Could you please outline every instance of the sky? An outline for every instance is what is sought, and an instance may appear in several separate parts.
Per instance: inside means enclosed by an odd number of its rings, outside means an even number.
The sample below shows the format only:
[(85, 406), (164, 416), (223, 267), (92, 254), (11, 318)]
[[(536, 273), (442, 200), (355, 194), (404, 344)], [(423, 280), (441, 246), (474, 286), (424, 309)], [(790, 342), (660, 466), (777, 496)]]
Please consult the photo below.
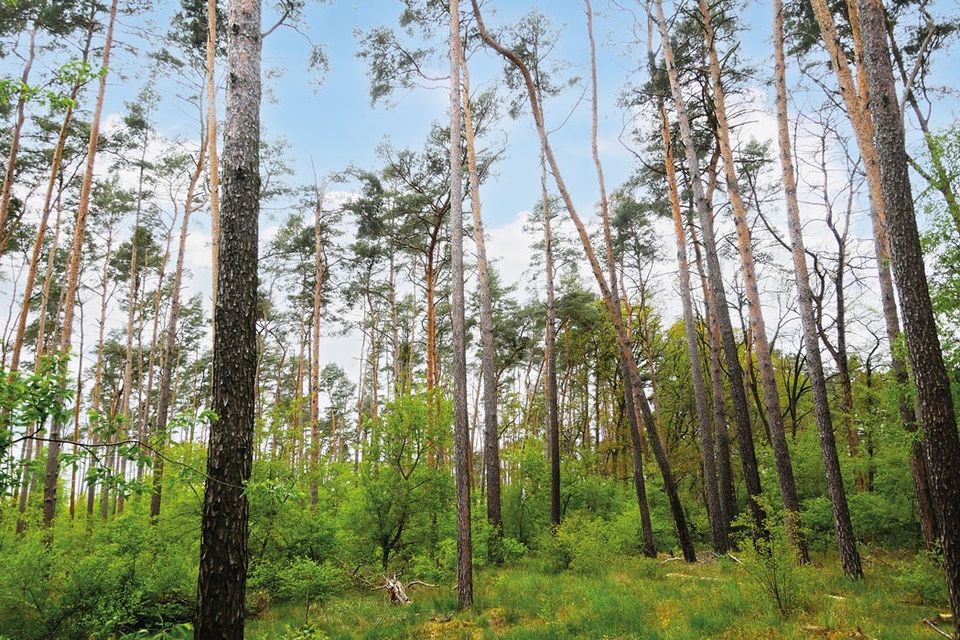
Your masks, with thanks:
[[(376, 147), (385, 141), (397, 147), (419, 148), (432, 123), (447, 118), (448, 90), (443, 81), (390, 96), (389, 104), (371, 105), (366, 65), (357, 55), (357, 32), (381, 25), (395, 25), (402, 6), (401, 0), (337, 0), (308, 3), (298, 30), (280, 28), (265, 39), (263, 51), (265, 86), (261, 117), (265, 139), (286, 141), (295, 181), (304, 184), (349, 166), (376, 167)], [(505, 279), (521, 283), (531, 255), (530, 239), (522, 230), (524, 218), (539, 197), (538, 142), (528, 114), (515, 121), (504, 116), (489, 141), (504, 145), (504, 154), (481, 190), (489, 250)], [(625, 84), (646, 77), (636, 72), (645, 56), (644, 33), (634, 34), (634, 17), (624, 6), (639, 12), (641, 4), (630, 0), (594, 0), (600, 111), (599, 146), (609, 191), (627, 179), (635, 167), (634, 157), (621, 142), (626, 115), (616, 102)], [(160, 137), (195, 142), (198, 138), (195, 112), (176, 95), (175, 78), (159, 76), (145, 65), (143, 54), (119, 49), (111, 69), (104, 112), (108, 131), (148, 78), (155, 83), (162, 99), (154, 117)], [(582, 89), (573, 89), (547, 106), (548, 127), (553, 128), (552, 142), (577, 207), (585, 217), (592, 217), (599, 194), (590, 151), (590, 101), (581, 99)], [(491, 28), (512, 22), (534, 7), (545, 13), (562, 32), (553, 57), (567, 64), (567, 74), (584, 77), (588, 74), (589, 53), (583, 6), (581, 0), (486, 0), (484, 18)], [(771, 1), (744, 2), (741, 54), (758, 67), (758, 82), (747, 94), (755, 110), (742, 136), (772, 139), (775, 134), (772, 106), (770, 45)], [(121, 17), (117, 41), (137, 48), (161, 42), (177, 2), (160, 0), (149, 14)], [(205, 214), (193, 219), (186, 265), (193, 276), (186, 283), (184, 296), (198, 292), (209, 298), (209, 223)], [(355, 372), (359, 351), (358, 335), (334, 336), (330, 331), (324, 338), (322, 357)], [(489, 88), (502, 78), (501, 59), (483, 49), (469, 59), (473, 89)], [(660, 285), (672, 295), (663, 296), (661, 312), (673, 317), (679, 310), (673, 294), (676, 278), (672, 240), (665, 224), (664, 262), (658, 266)], [(323, 46), (330, 69), (319, 86), (305, 69), (311, 42)], [(261, 217), (261, 239), (270, 239), (286, 211), (266, 209)], [(960, 73), (955, 65), (941, 64), (935, 67), (935, 81), (960, 87)], [(935, 114), (935, 125), (957, 119), (957, 103), (945, 101)], [(825, 229), (810, 226), (812, 244), (827, 240)], [(864, 215), (855, 221), (855, 235), (870, 235)], [(441, 56), (434, 65), (437, 76), (447, 76), (449, 64)], [(264, 25), (272, 24), (278, 14), (268, 3), (264, 10)], [(114, 327), (124, 315), (118, 306), (110, 312)], [(436, 42), (442, 55), (444, 26), (439, 24)], [(952, 0), (932, 4), (934, 11), (949, 8)], [(800, 138), (799, 147), (811, 142)]]

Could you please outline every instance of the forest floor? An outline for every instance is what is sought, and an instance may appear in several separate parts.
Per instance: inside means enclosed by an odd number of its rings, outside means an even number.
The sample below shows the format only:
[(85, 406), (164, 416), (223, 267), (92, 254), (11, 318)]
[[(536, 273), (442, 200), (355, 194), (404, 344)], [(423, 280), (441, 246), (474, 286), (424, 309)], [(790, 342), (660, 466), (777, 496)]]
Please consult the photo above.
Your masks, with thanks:
[(685, 639), (857, 638), (883, 640), (927, 639), (941, 637), (923, 621), (945, 611), (946, 603), (927, 603), (904, 584), (896, 559), (865, 555), (866, 578), (854, 582), (841, 576), (836, 558), (817, 558), (809, 569), (789, 570), (778, 578), (783, 596), (798, 603), (794, 611), (782, 616), (754, 570), (730, 560), (708, 559), (692, 566), (678, 560), (620, 557), (589, 573), (550, 572), (534, 557), (509, 568), (481, 570), (475, 574), (476, 605), (471, 612), (457, 612), (453, 585), (411, 589), (411, 606), (388, 606), (383, 591), (355, 591), (311, 608), (307, 627), (304, 607), (275, 607), (248, 623), (247, 638), (357, 638), (380, 639), (419, 638), (453, 639), (470, 638), (546, 639), (550, 638)]

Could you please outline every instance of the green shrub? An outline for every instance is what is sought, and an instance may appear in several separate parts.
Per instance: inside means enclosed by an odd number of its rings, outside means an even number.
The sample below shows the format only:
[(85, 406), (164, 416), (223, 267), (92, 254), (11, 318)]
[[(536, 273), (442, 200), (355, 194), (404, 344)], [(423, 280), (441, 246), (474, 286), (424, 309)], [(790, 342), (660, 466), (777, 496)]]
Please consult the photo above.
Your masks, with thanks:
[[(772, 517), (767, 517), (768, 536), (755, 538), (748, 535), (741, 540), (740, 565), (763, 600), (773, 607), (780, 618), (786, 618), (809, 606), (810, 600), (803, 574), (803, 569), (797, 565), (795, 553), (788, 539), (782, 522)], [(750, 530), (749, 523), (744, 520), (745, 529)], [(750, 517), (745, 514), (744, 519)]]
[(911, 561), (905, 562), (894, 578), (895, 583), (908, 597), (912, 601), (923, 604), (942, 605), (948, 601), (948, 592), (940, 560), (934, 553), (920, 553)]

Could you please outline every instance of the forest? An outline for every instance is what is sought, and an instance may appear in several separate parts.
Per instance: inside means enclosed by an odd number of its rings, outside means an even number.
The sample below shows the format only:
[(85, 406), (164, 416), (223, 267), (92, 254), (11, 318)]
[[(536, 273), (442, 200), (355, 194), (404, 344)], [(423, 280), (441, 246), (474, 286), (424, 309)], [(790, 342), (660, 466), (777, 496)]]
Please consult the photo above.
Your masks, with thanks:
[(959, 5), (951, 0), (99, 0), (0, 0), (0, 639), (335, 639), (346, 638), (891, 639), (960, 637), (960, 136)]

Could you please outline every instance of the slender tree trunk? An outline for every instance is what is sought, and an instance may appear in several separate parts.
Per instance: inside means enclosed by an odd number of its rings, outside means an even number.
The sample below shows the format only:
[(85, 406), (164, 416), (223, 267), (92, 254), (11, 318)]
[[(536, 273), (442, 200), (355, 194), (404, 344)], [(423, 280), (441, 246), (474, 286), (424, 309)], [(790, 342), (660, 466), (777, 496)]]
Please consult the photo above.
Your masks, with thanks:
[(727, 542), (731, 524), (736, 515), (735, 494), (731, 461), (730, 444), (724, 400), (722, 354), (720, 330), (714, 310), (714, 303), (703, 264), (702, 254), (689, 210), (686, 222), (694, 252), (696, 266), (704, 297), (708, 341), (710, 352), (709, 356), (711, 389), (712, 412), (715, 440), (715, 451), (717, 459), (718, 490), (720, 501), (719, 508)]
[(473, 607), (473, 594), (469, 450), (469, 419), (467, 413), (467, 394), (465, 349), (466, 343), (465, 320), (463, 245), (461, 144), (462, 138), (461, 113), (460, 60), (462, 48), (460, 33), (459, 0), (451, 0), (449, 5), (450, 19), (450, 103), (451, 115), (449, 159), (450, 163), (450, 202), (451, 272), (452, 285), (451, 308), (453, 362), (454, 446), (456, 485), (457, 569), (457, 591), (459, 608)]
[(541, 153), (541, 185), (543, 193), (543, 219), (545, 266), (546, 314), (544, 344), (544, 401), (546, 436), (550, 469), (551, 523), (555, 527), (561, 523), (559, 426), (559, 415), (556, 370), (556, 353), (555, 340), (556, 330), (553, 251), (553, 235), (551, 227), (552, 208), (549, 201), (549, 194), (546, 187), (546, 170), (545, 159)]
[[(765, 409), (779, 481), (787, 531), (796, 549), (799, 561), (804, 564), (810, 561), (799, 518), (799, 503), (794, 475), (785, 433), (778, 389), (776, 383), (771, 351), (763, 317), (747, 212), (739, 188), (735, 161), (730, 141), (729, 124), (727, 119), (719, 58), (716, 47), (708, 0), (699, 0), (700, 12), (707, 41), (713, 97), (718, 133), (718, 140), (726, 176), (727, 193), (733, 213), (737, 234), (740, 259), (754, 344), (756, 349)], [(859, 561), (857, 559), (855, 576), (860, 576)], [(839, 497), (845, 501), (841, 485)], [(857, 554), (854, 546), (851, 553)]]
[(702, 450), (704, 483), (714, 551), (720, 555), (727, 552), (727, 522), (722, 513), (718, 481), (716, 456), (710, 411), (707, 404), (707, 397), (698, 345), (697, 327), (691, 297), (690, 270), (687, 255), (686, 235), (684, 231), (679, 192), (676, 178), (670, 129), (662, 97), (659, 102), (659, 110), (661, 119), (665, 169), (669, 188), (671, 209), (677, 246), (677, 258), (679, 277), (679, 285), (688, 357), (691, 367), (691, 376)]
[(219, 419), (210, 426), (207, 473), (203, 510), (195, 637), (199, 640), (243, 638), (244, 602), (247, 569), (248, 505), (243, 484), (249, 479), (252, 460), (255, 392), (258, 224), (261, 177), (259, 165), (261, 74), (261, 17), (259, 0), (231, 0), (228, 11), (228, 77), (224, 148), (224, 177), (215, 326), (213, 376), (213, 408)]
[[(34, 22), (29, 37), (28, 51), (20, 79), (24, 89), (19, 92), (15, 113), (15, 121), (11, 137), (3, 184), (0, 193), (0, 258), (3, 254), (9, 238), (13, 233), (13, 229), (7, 229), (9, 218), (9, 210), (14, 180), (16, 176), (16, 163), (18, 158), (19, 146), (22, 131), (26, 118), (25, 108), (29, 92), (27, 88), (30, 75), (36, 54), (36, 37), (40, 27), (40, 19), (36, 18)], [(25, 294), (29, 298), (29, 289)]]
[(476, 248), (478, 287), (480, 303), (481, 359), (481, 374), (483, 386), (483, 410), (484, 414), (483, 441), (487, 518), (492, 530), (491, 558), (496, 564), (503, 561), (500, 545), (502, 534), (498, 410), (495, 334), (487, 257), (479, 187), (479, 175), (476, 156), (473, 114), (470, 97), (469, 70), (461, 51), (460, 57), (463, 91), (463, 106), (474, 241)]
[(219, 241), (221, 229), (220, 222), (218, 137), (216, 79), (217, 0), (207, 0), (207, 12), (206, 65), (207, 119), (207, 141), (209, 165), (209, 181), (211, 220), (211, 257), (212, 279), (212, 308), (216, 309), (220, 262), (219, 257), (220, 250)]
[(960, 473), (960, 446), (949, 381), (943, 360), (925, 272), (923, 251), (920, 244), (910, 184), (901, 115), (899, 110), (885, 31), (885, 17), (882, 3), (878, 0), (857, 0), (864, 47), (863, 65), (868, 78), (874, 141), (876, 146), (893, 268), (904, 314), (904, 328), (916, 387), (918, 413), (926, 435), (925, 447), (935, 503), (941, 526), (944, 559), (955, 633), (960, 636)]
[(310, 499), (311, 509), (316, 509), (318, 500), (318, 472), (320, 445), (319, 438), (319, 410), (320, 340), (321, 317), (324, 273), (322, 224), (324, 189), (318, 189), (316, 194), (314, 240), (314, 273), (315, 281), (311, 322), (311, 377), (310, 381), (311, 441), (311, 466)]
[(715, 315), (720, 326), (722, 343), (730, 383), (732, 403), (736, 421), (741, 461), (754, 524), (754, 537), (763, 537), (767, 536), (766, 513), (759, 499), (762, 492), (746, 396), (742, 385), (743, 375), (738, 349), (730, 320), (717, 249), (712, 212), (708, 209), (703, 190), (698, 157), (676, 69), (661, 0), (655, 0), (656, 20), (661, 35), (664, 60), (682, 138), (694, 201), (702, 229), (709, 282), (712, 296), (715, 301)]
[[(30, 264), (24, 288), (24, 296), (17, 324), (11, 360), (11, 371), (18, 371), (25, 332), (40, 262), (50, 214), (53, 207), (53, 197), (61, 171), (63, 155), (67, 140), (74, 109), (72, 105), (79, 93), (82, 84), (78, 82), (71, 87), (70, 100), (62, 121), (57, 142), (53, 151), (50, 174), (45, 193), (41, 216), (31, 254)], [(88, 59), (95, 21), (91, 18), (87, 34), (81, 59), (85, 63)]]
[(695, 562), (695, 553), (670, 465), (655, 425), (645, 394), (628, 335), (624, 326), (619, 308), (614, 301), (609, 286), (594, 252), (588, 232), (577, 212), (551, 147), (544, 123), (542, 109), (534, 81), (527, 66), (515, 52), (505, 47), (492, 37), (483, 24), (477, 0), (471, 0), (478, 29), (484, 42), (505, 58), (518, 69), (523, 77), (544, 156), (548, 162), (556, 184), (570, 217), (576, 228), (615, 331), (620, 355), (628, 364), (628, 377), (633, 385), (634, 402), (639, 408), (645, 429), (663, 478), (665, 490), (675, 524), (678, 540), (688, 561)]
[(806, 260), (791, 143), (789, 135), (786, 73), (784, 45), (782, 0), (774, 0), (774, 40), (776, 103), (779, 147), (792, 252), (807, 366), (810, 378), (814, 407), (835, 527), (843, 569), (848, 576), (859, 579), (863, 575), (842, 480), (827, 392), (813, 307), (813, 299)]
[[(133, 231), (131, 238), (131, 254), (129, 278), (125, 357), (121, 403), (121, 412), (129, 425), (132, 421), (132, 417), (130, 409), (130, 400), (132, 391), (134, 323), (137, 313), (137, 304), (140, 278), (139, 273), (137, 237), (141, 221), (147, 140), (146, 135), (143, 140), (139, 172), (137, 197)], [(158, 297), (162, 284), (162, 274), (161, 285), (158, 285)], [(156, 329), (156, 316), (153, 324)]]
[[(72, 247), (68, 265), (60, 350), (66, 354), (70, 351), (75, 306), (80, 266), (84, 243), (99, 135), (100, 121), (103, 108), (106, 87), (107, 73), (100, 78), (95, 110), (92, 117), (85, 172), (80, 193)], [(54, 420), (51, 431), (51, 441), (48, 447), (48, 455), (45, 482), (43, 520), (45, 526), (49, 527), (53, 520), (56, 512), (57, 486), (59, 476), (60, 430), (61, 425)], [(108, 70), (113, 40), (113, 29), (117, 12), (118, 0), (112, 0), (103, 53), (102, 67)]]
[(183, 219), (181, 225), (170, 307), (167, 323), (158, 402), (158, 407), (153, 446), (155, 450), (154, 454), (152, 492), (150, 508), (151, 522), (155, 524), (160, 516), (164, 468), (164, 453), (169, 436), (167, 432), (168, 418), (171, 402), (171, 384), (172, 372), (175, 368), (177, 329), (180, 307), (182, 280), (189, 226), (196, 190), (204, 165), (205, 159), (206, 139), (201, 145), (195, 169), (190, 179), (184, 204)]

